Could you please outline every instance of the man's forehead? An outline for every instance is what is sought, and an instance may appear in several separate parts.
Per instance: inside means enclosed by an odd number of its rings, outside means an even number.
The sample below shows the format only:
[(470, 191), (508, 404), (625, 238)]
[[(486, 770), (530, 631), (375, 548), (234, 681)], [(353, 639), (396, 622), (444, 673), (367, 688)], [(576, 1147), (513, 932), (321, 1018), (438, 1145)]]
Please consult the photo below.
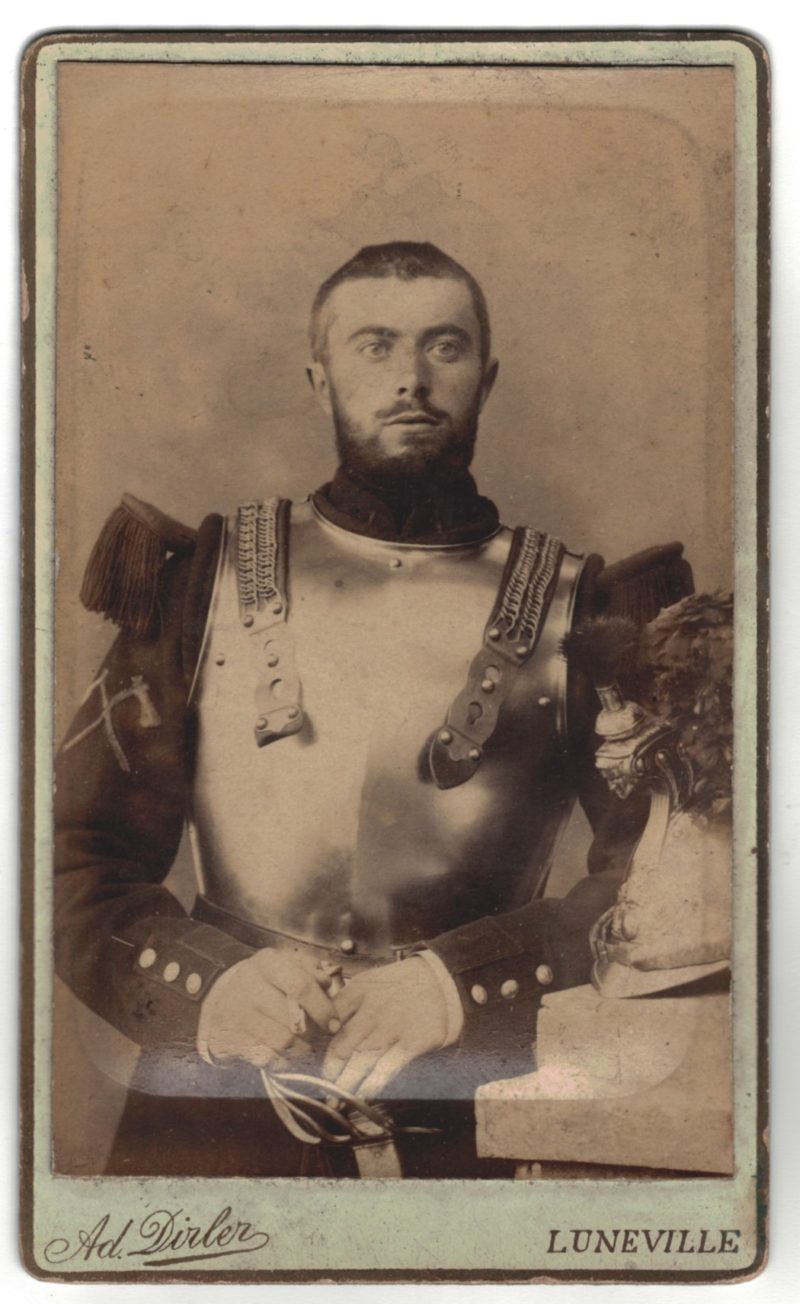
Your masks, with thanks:
[(477, 335), (479, 328), (468, 284), (454, 277), (421, 277), (408, 280), (392, 277), (360, 278), (340, 283), (332, 292), (325, 306), (324, 317), (328, 331), (340, 335), (370, 325), (402, 330), (423, 330), (427, 327), (450, 321)]

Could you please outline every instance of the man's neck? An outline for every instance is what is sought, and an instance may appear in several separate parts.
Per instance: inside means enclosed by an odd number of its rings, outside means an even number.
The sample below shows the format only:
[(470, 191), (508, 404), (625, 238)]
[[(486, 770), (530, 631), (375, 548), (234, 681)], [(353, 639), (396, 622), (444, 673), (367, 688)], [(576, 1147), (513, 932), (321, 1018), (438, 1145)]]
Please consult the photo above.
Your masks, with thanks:
[(449, 468), (415, 476), (388, 477), (340, 466), (332, 481), (322, 486), (314, 495), (315, 504), (324, 516), (346, 529), (378, 539), (424, 543), (476, 542), (492, 535), (498, 527), (498, 515), (494, 503), (478, 494), (473, 478), (465, 468)]

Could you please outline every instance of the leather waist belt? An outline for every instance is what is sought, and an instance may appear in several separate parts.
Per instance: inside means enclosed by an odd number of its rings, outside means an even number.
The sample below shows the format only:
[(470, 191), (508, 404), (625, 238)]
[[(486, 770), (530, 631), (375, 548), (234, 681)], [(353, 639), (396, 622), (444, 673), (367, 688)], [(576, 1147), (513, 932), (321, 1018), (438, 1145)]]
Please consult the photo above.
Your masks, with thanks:
[(341, 964), (344, 977), (350, 977), (365, 969), (388, 963), (401, 957), (402, 951), (398, 948), (391, 954), (369, 954), (362, 952), (357, 955), (344, 952), (340, 947), (311, 942), (262, 926), (233, 914), (200, 895), (194, 905), (192, 916), (196, 921), (214, 926), (244, 944), (256, 950), (266, 948), (292, 950), (315, 957), (322, 962)]

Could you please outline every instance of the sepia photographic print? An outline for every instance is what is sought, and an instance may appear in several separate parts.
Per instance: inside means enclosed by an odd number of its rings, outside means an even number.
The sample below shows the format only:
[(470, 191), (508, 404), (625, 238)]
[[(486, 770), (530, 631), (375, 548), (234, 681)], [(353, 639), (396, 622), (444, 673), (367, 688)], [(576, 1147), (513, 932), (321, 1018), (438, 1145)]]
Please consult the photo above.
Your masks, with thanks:
[(40, 37), (23, 56), (24, 510), (23, 1250), (32, 1273), (70, 1281), (734, 1280), (752, 1276), (765, 1260), (765, 546), (768, 125), (766, 52), (752, 36), (697, 33), (77, 33)]

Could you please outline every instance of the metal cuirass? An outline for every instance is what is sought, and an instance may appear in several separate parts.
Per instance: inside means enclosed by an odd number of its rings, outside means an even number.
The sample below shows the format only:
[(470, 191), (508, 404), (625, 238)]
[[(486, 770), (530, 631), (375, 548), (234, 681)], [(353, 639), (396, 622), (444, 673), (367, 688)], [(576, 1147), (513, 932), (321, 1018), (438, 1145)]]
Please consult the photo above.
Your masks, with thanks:
[[(443, 788), (432, 779), (430, 739), (443, 736), (448, 706), (464, 685), (507, 573), (512, 531), (504, 529), (480, 543), (425, 546), (380, 541), (351, 533), (325, 520), (310, 501), (293, 506), (285, 537), (289, 564), (284, 593), (259, 606), (243, 586), (239, 542), (242, 518), (228, 522), (193, 697), (198, 720), (191, 831), (202, 900), (220, 915), (304, 943), (378, 960), (467, 922), (521, 906), (543, 888), (557, 835), (572, 806), (565, 755), (566, 664), (559, 647), (569, 625), (582, 560), (561, 549), (532, 655), (514, 673), (477, 768), (467, 781)], [(264, 526), (267, 555), (274, 543)]]

